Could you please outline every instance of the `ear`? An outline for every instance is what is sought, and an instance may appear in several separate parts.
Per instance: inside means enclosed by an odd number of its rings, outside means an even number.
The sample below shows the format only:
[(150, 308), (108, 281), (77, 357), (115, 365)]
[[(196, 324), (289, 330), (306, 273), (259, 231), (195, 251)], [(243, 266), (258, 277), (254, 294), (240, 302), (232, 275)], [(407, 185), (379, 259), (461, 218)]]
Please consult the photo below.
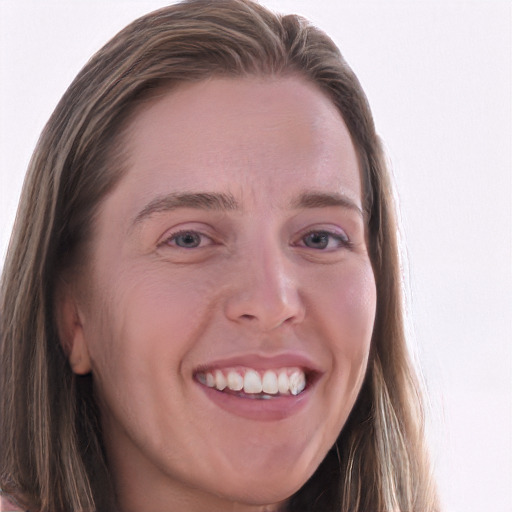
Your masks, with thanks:
[(59, 339), (63, 349), (67, 357), (72, 370), (75, 374), (84, 375), (91, 372), (91, 362), (89, 352), (84, 333), (84, 317), (81, 313), (76, 296), (72, 286), (62, 278), (58, 280), (55, 296), (55, 317)]

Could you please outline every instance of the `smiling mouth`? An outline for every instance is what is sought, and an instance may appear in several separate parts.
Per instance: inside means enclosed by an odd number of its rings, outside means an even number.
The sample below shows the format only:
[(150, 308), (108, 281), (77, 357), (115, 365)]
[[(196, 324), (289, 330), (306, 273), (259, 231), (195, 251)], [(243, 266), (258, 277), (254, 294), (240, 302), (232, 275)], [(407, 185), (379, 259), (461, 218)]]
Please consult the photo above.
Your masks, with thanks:
[(262, 371), (246, 367), (234, 367), (196, 372), (195, 377), (199, 383), (222, 393), (236, 396), (240, 398), (266, 400), (278, 397), (288, 397), (300, 395), (307, 387), (312, 377), (310, 373), (299, 367), (287, 367)]

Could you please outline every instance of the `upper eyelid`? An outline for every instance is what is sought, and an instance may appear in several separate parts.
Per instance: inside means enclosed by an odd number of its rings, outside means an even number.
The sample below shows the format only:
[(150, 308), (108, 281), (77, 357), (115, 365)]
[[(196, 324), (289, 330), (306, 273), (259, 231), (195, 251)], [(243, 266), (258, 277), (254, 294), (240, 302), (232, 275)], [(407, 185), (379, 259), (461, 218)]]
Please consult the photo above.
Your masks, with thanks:
[(346, 230), (339, 227), (337, 228), (327, 227), (323, 227), (321, 224), (319, 227), (315, 226), (311, 226), (300, 231), (298, 236), (301, 238), (309, 234), (316, 233), (325, 233), (333, 236), (339, 238), (350, 240), (350, 237)]
[(336, 237), (349, 238), (347, 232), (346, 234), (345, 230), (340, 229), (339, 231), (333, 229), (325, 228), (314, 228), (306, 230), (304, 234), (319, 233), (324, 233), (335, 236)]

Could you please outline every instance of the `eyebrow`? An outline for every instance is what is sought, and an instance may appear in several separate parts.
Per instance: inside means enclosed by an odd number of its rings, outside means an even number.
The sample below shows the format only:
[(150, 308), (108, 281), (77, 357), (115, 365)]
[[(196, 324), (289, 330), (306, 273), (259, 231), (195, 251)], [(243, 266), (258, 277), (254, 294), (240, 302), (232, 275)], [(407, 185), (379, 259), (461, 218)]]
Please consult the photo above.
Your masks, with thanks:
[(134, 220), (133, 224), (137, 224), (154, 214), (167, 211), (171, 211), (180, 208), (189, 208), (214, 211), (232, 211), (240, 208), (236, 200), (231, 194), (217, 193), (173, 193), (156, 198), (146, 205), (137, 215)]
[[(156, 198), (149, 203), (138, 213), (132, 224), (136, 225), (156, 213), (175, 210), (181, 208), (188, 208), (211, 211), (235, 211), (240, 209), (240, 205), (233, 195), (224, 193), (209, 193), (200, 192), (196, 193), (173, 193)], [(344, 194), (336, 193), (314, 192), (305, 192), (291, 202), (290, 207), (293, 209), (307, 209), (331, 207), (340, 207), (355, 211), (365, 220), (366, 216), (362, 209), (351, 199)]]
[(366, 214), (353, 200), (344, 194), (336, 193), (314, 192), (306, 192), (301, 195), (290, 204), (293, 209), (323, 208), (328, 207), (340, 207), (357, 212), (364, 219), (366, 219)]

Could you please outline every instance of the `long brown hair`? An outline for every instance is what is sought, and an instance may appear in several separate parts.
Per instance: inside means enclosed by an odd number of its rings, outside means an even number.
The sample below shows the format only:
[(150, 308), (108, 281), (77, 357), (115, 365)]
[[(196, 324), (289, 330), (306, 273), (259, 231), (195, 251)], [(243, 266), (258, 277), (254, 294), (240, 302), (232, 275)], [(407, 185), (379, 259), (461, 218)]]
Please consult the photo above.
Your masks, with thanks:
[(133, 22), (104, 46), (87, 64), (68, 89), (44, 129), (30, 163), (1, 282), (0, 323), (0, 487), (27, 505), (43, 512), (115, 510), (114, 497), (103, 450), (101, 428), (90, 376), (78, 377), (72, 373), (57, 335), (54, 318), (54, 287), (64, 268), (80, 269), (80, 259), (91, 233), (98, 205), (123, 174), (123, 131), (139, 105), (156, 91), (218, 75), (232, 76), (297, 74), (310, 81), (331, 98), (345, 120), (359, 156), (368, 221), (369, 250), (377, 285), (377, 311), (367, 376), (355, 406), (338, 439), (314, 475), (288, 502), (289, 511), (434, 512), (438, 506), (423, 439), (423, 413), (416, 378), (407, 352), (403, 326), (401, 284), (393, 199), (383, 154), (364, 91), (334, 44), (325, 34), (299, 16), (275, 14), (248, 0), (191, 0), (156, 11)]

